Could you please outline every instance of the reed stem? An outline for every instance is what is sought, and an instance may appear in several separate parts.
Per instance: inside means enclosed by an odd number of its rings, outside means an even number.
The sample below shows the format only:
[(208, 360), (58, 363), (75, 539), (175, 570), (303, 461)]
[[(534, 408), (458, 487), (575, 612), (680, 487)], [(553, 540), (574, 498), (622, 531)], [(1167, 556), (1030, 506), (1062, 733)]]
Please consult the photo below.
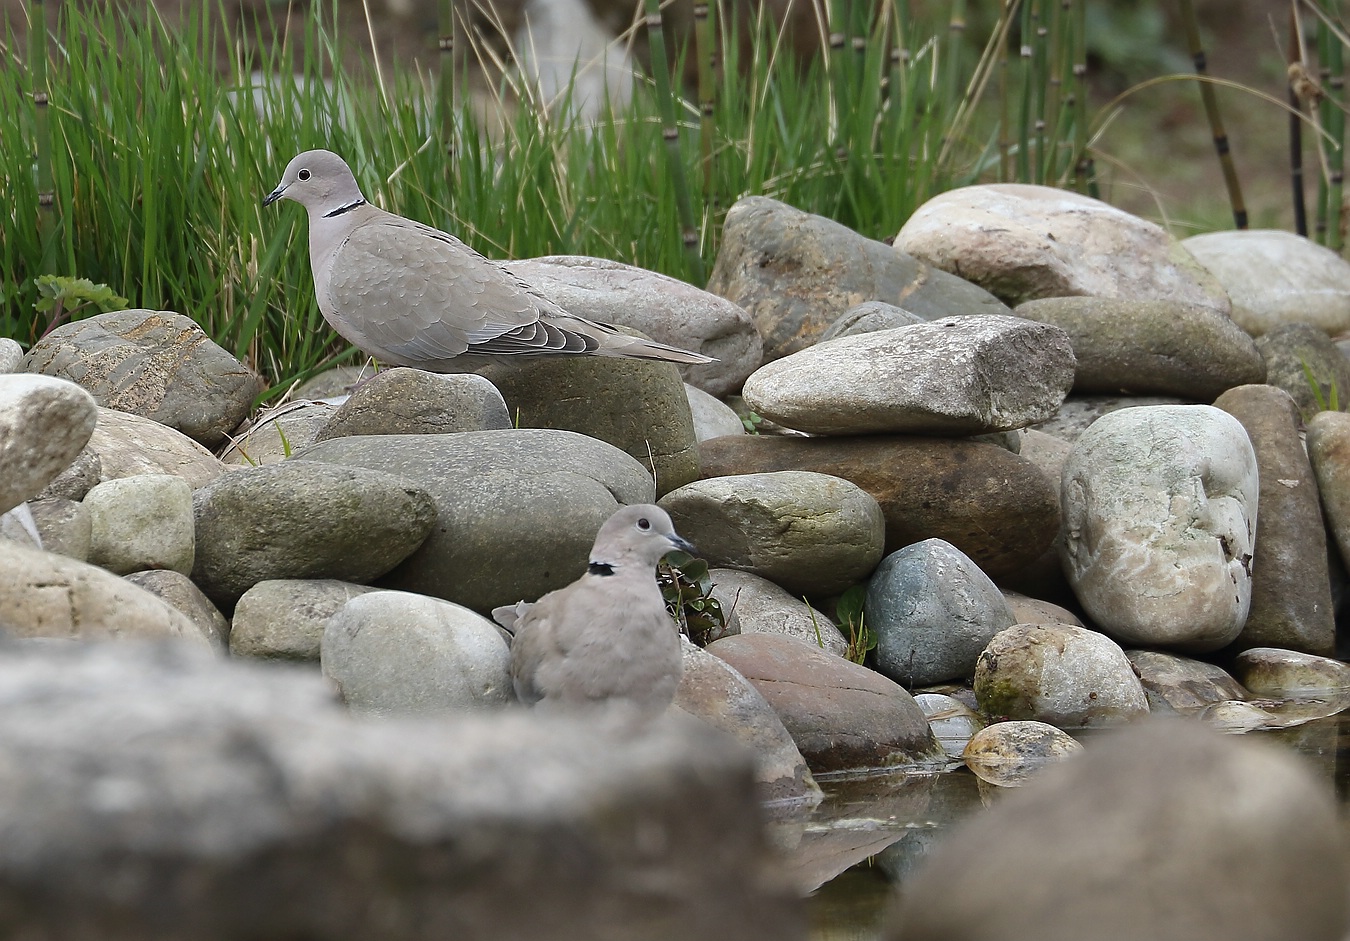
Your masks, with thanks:
[[(1210, 126), (1233, 213), (1235, 228), (1242, 230), (1248, 228), (1248, 217), (1228, 138), (1222, 121), (1214, 88), (1210, 82), (1200, 81), (1198, 86)], [(1207, 74), (1207, 62), (1200, 36), (1198, 23), (1191, 0), (1179, 0), (1182, 19), (1196, 74), (1204, 78)]]

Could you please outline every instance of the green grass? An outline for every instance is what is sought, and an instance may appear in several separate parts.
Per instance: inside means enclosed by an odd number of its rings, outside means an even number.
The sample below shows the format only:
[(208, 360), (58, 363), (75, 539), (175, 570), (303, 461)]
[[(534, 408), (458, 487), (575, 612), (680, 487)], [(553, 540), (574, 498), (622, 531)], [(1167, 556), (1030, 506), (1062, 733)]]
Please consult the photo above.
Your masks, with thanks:
[[(986, 96), (1008, 102), (1044, 101), (1029, 90), (1072, 69), (1067, 41), (1038, 52), (1036, 61), (1008, 64), (999, 47), (951, 38), (946, 19), (918, 20), (888, 0), (859, 22), (856, 4), (836, 0), (844, 42), (809, 65), (781, 50), (770, 30), (761, 30), (748, 61), (739, 61), (737, 27), (716, 9), (713, 20), (725, 58), (715, 100), (712, 140), (693, 94), (659, 94), (660, 82), (642, 82), (630, 105), (590, 126), (573, 125), (532, 107), (515, 108), (501, 132), (485, 130), (468, 104), (453, 105), (455, 166), (448, 175), (442, 115), (431, 78), (384, 72), (385, 87), (334, 66), (335, 39), (325, 21), (326, 3), (312, 3), (306, 30), (286, 40), (304, 51), (293, 81), (290, 49), (264, 50), (250, 65), (280, 76), (256, 88), (248, 73), (222, 74), (216, 69), (211, 19), (201, 16), (173, 34), (151, 13), (114, 12), (109, 5), (60, 4), (62, 23), (49, 44), (50, 107), (40, 119), (32, 96), (41, 73), (9, 36), (0, 50), (0, 184), (6, 194), (0, 255), (0, 334), (31, 345), (48, 321), (36, 308), (41, 274), (85, 278), (129, 299), (132, 306), (177, 310), (199, 322), (216, 341), (264, 373), (274, 394), (352, 352), (324, 325), (313, 300), (302, 210), (293, 205), (259, 206), (292, 155), (310, 147), (327, 146), (346, 157), (372, 202), (452, 231), (492, 258), (567, 253), (613, 258), (697, 283), (713, 267), (725, 213), (739, 197), (759, 193), (832, 218), (876, 239), (892, 236), (918, 205), (941, 191), (1032, 165), (1036, 179), (1063, 184), (1072, 170), (1083, 112), (1053, 99), (1036, 107), (1054, 110), (1047, 138), (1021, 132), (997, 129), (997, 109), (984, 106)], [(673, 103), (697, 255), (687, 253), (662, 125)], [(49, 173), (57, 208), (43, 244), (37, 193)], [(1055, 20), (1053, 37), (1069, 36), (1075, 3)]]

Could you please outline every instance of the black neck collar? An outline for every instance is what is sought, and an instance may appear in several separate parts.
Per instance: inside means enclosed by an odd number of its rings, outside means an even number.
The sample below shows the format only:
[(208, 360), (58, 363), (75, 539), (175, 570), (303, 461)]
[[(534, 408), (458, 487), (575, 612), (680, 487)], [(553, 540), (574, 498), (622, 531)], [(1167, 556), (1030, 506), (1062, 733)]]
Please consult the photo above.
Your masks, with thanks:
[(615, 574), (615, 570), (612, 564), (603, 562), (591, 561), (588, 566), (588, 574), (599, 576), (611, 576)]
[(328, 213), (324, 214), (324, 218), (331, 218), (353, 210), (361, 206), (366, 204), (366, 199), (358, 197), (355, 201), (344, 205)]

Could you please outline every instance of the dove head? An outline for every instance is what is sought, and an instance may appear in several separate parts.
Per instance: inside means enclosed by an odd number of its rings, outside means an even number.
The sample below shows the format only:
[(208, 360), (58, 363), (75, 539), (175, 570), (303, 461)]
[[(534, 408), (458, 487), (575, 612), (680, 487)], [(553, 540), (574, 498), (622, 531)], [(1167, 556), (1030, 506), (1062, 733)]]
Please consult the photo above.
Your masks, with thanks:
[(263, 201), (264, 207), (284, 197), (302, 203), (311, 213), (326, 216), (364, 204), (365, 200), (350, 169), (341, 157), (327, 150), (312, 150), (297, 155), (288, 165), (279, 184)]
[(590, 570), (593, 574), (608, 574), (625, 565), (642, 567), (649, 572), (666, 553), (677, 549), (693, 554), (697, 551), (693, 545), (678, 535), (668, 514), (656, 505), (634, 505), (620, 508), (600, 529), (590, 556), (591, 563)]

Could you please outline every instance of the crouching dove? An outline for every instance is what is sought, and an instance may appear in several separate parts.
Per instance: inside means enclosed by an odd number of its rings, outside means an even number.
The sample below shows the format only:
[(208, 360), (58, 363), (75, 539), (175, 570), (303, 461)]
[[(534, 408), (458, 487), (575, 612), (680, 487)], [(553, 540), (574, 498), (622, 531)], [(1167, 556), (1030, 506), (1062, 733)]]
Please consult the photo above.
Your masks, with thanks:
[(610, 326), (573, 316), (506, 269), (476, 252), (452, 235), (380, 209), (366, 201), (344, 159), (324, 149), (299, 154), (289, 163), (278, 186), (263, 201), (264, 207), (282, 198), (294, 199), (308, 210), (310, 259), (318, 307), (329, 324), (350, 343), (383, 363), (439, 372), (461, 372), (486, 362), (480, 356), (589, 355), (637, 358), (692, 364), (712, 362), (710, 357), (621, 333)]
[(601, 705), (625, 707), (644, 716), (658, 715), (673, 701), (683, 667), (679, 631), (668, 613), (654, 571), (662, 556), (675, 549), (694, 552), (693, 546), (676, 534), (668, 513), (653, 504), (622, 507), (601, 527), (594, 543), (587, 572), (572, 584), (544, 595), (537, 602), (496, 608), (492, 616), (514, 634), (511, 650), (511, 670), (517, 697), (522, 703), (559, 710)]

